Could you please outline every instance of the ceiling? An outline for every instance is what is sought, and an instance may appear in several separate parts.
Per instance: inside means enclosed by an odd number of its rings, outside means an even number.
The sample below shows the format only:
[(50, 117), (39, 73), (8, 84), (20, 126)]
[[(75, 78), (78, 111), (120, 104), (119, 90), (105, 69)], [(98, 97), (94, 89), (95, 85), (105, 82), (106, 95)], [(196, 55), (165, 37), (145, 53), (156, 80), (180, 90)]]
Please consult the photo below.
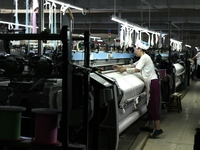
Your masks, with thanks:
[[(191, 43), (196, 44), (200, 41), (200, 0), (91, 0), (62, 0), (62, 1), (73, 5), (78, 6), (85, 10), (82, 12), (78, 10), (71, 9), (73, 14), (74, 20), (72, 24), (73, 28), (73, 32), (78, 34), (88, 30), (93, 34), (97, 34), (102, 33), (107, 35), (109, 29), (111, 32), (111, 36), (118, 33), (118, 23), (112, 21), (110, 17), (114, 14), (119, 17), (130, 22), (137, 24), (141, 26), (146, 27), (154, 31), (161, 31), (170, 34), (171, 37), (189, 44)], [(15, 10), (15, 6), (13, 0), (2, 0), (0, 8), (0, 20), (5, 21), (10, 21), (14, 22), (15, 20), (14, 14)], [(25, 24), (25, 0), (19, 0), (18, 4), (19, 6), (19, 21), (21, 24)], [(49, 15), (48, 10), (44, 10), (45, 13), (44, 18), (45, 27), (48, 28), (49, 20)], [(58, 13), (57, 20), (57, 27), (59, 28), (60, 21)], [(59, 5), (56, 10), (59, 11)], [(31, 2), (33, 1), (29, 0)]]

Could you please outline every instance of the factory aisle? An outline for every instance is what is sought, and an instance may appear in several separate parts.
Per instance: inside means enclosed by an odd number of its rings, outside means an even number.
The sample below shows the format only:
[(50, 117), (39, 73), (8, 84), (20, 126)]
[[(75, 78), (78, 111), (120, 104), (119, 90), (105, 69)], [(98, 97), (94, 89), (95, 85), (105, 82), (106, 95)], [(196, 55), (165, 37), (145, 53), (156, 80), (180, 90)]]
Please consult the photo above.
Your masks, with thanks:
[[(196, 128), (200, 128), (200, 81), (192, 81), (192, 83), (189, 87), (189, 89), (185, 96), (182, 99), (182, 107), (183, 111), (179, 113), (175, 110), (168, 112), (164, 110), (162, 110), (161, 122), (161, 126), (164, 132), (164, 133), (155, 139), (152, 139), (148, 138), (144, 147), (143, 150), (193, 150), (194, 142), (194, 137), (196, 133)], [(133, 147), (131, 150), (134, 149)]]

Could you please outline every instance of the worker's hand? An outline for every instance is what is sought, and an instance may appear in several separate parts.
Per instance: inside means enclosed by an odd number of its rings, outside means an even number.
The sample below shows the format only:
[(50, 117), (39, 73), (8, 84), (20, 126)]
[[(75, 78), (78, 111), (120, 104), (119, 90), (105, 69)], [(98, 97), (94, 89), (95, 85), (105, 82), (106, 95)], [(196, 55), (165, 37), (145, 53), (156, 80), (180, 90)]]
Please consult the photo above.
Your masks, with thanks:
[(113, 70), (120, 70), (118, 69), (123, 67), (119, 65), (118, 65), (114, 65), (112, 66)]
[(195, 61), (191, 58), (187, 59), (191, 62), (193, 62)]
[(135, 68), (136, 66), (134, 63), (131, 68)]
[(126, 72), (126, 68), (122, 67), (121, 67), (117, 70), (121, 73)]

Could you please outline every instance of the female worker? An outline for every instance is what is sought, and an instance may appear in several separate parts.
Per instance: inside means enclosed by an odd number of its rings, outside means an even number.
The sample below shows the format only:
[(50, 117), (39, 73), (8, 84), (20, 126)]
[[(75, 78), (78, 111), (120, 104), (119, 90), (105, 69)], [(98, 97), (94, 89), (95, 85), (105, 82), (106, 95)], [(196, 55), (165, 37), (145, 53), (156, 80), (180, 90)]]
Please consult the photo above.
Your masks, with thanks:
[(147, 93), (147, 102), (148, 100), (147, 110), (149, 117), (149, 126), (139, 128), (143, 131), (153, 132), (152, 133), (150, 136), (150, 138), (154, 138), (162, 133), (163, 133), (163, 131), (160, 127), (160, 116), (159, 112), (160, 94), (160, 86), (159, 81), (157, 75), (155, 71), (154, 65), (151, 58), (148, 54), (145, 53), (145, 45), (144, 47), (142, 41), (141, 41), (136, 45), (138, 46), (134, 46), (134, 52), (137, 57), (141, 57), (140, 58), (138, 61), (131, 65), (125, 65), (121, 66), (117, 65), (114, 65), (113, 68), (117, 70), (121, 73), (125, 72), (130, 73), (135, 73), (139, 74), (140, 78), (144, 81)]

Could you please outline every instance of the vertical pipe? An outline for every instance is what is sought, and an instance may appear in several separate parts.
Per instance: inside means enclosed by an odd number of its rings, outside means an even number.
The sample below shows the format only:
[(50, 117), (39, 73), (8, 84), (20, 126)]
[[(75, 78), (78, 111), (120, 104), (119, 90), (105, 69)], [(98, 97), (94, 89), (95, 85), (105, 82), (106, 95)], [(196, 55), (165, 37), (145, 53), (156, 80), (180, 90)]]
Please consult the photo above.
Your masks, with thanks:
[(54, 34), (58, 33), (57, 32), (57, 25), (56, 12), (56, 7), (54, 7)]
[(51, 26), (50, 24), (51, 33), (53, 34), (54, 31), (53, 26), (53, 6), (51, 6), (50, 9), (50, 14)]
[[(83, 136), (84, 134), (83, 142), (86, 146), (86, 150), (88, 149), (88, 121), (89, 117), (88, 116), (88, 110), (89, 98), (88, 94), (89, 86), (90, 79), (89, 72), (85, 72), (84, 75), (84, 100), (83, 117)], [(90, 56), (89, 41), (90, 43), (89, 31), (85, 31), (84, 36), (84, 45), (85, 49), (84, 54), (84, 66), (87, 68), (91, 67), (90, 66)]]
[(151, 10), (149, 5), (149, 29), (150, 27), (151, 15)]
[[(18, 0), (15, 0), (15, 20), (16, 26), (15, 24), (15, 29), (19, 29), (19, 25), (17, 24), (19, 24), (18, 17)], [(16, 32), (14, 33), (18, 33), (20, 32)]]
[(181, 32), (180, 36), (181, 34), (181, 38), (184, 44), (183, 33), (183, 24), (181, 24), (181, 30), (182, 28)]
[(32, 16), (33, 14), (32, 19), (33, 28), (32, 33), (37, 33), (36, 24), (37, 19), (36, 21), (37, 18), (36, 17), (36, 12), (39, 6), (38, 1), (39, 0), (32, 0)]
[(29, 11), (28, 13), (29, 7), (29, 0), (26, 0), (26, 33), (29, 33), (29, 27), (28, 29), (29, 21)]
[(62, 93), (62, 108), (61, 125), (62, 143), (62, 149), (64, 150), (68, 150), (69, 140), (69, 116), (71, 108), (72, 100), (72, 70), (72, 66), (67, 62), (71, 62), (71, 52), (70, 48), (71, 34), (69, 29), (68, 26), (63, 26), (61, 32), (61, 39), (63, 44), (62, 55), (63, 64), (62, 65), (63, 70), (62, 71), (62, 91), (65, 91), (63, 92)]
[(62, 29), (62, 17), (63, 13), (61, 11), (60, 13), (60, 29)]
[[(28, 34), (29, 32), (29, 27), (28, 29), (29, 21), (29, 0), (26, 0), (26, 23), (25, 21), (26, 25), (26, 32), (24, 33)], [(26, 40), (28, 46), (28, 50), (27, 53), (31, 52), (30, 51), (30, 45), (29, 44), (30, 40)]]
[[(120, 29), (121, 25), (122, 24), (118, 23), (118, 38), (120, 38)], [(121, 12), (119, 12), (119, 18), (121, 18)]]
[(141, 0), (141, 26), (143, 26), (143, 2)]
[(170, 60), (171, 56), (171, 47), (170, 43), (171, 33), (171, 26), (170, 15), (170, 11), (169, 2), (168, 5), (168, 33), (169, 39), (168, 37), (169, 43), (169, 55), (168, 59), (169, 63), (169, 74), (171, 74), (171, 63), (170, 65), (171, 62), (171, 58)]
[(187, 34), (189, 34), (188, 38), (189, 42), (189, 46), (191, 44), (190, 41), (190, 33)]
[(85, 37), (84, 40), (85, 51), (84, 52), (84, 65), (85, 67), (89, 67), (90, 66), (89, 62), (90, 64), (90, 57), (89, 42), (90, 42), (89, 39), (89, 31), (85, 31), (84, 36)]
[(33, 28), (32, 33), (37, 33), (36, 30), (37, 30), (36, 27), (36, 13), (37, 12), (33, 11), (33, 23), (32, 21), (33, 25)]
[(116, 0), (114, 0), (114, 15), (116, 15)]
[(187, 32), (186, 30), (185, 39), (186, 44), (188, 44), (187, 33)]
[[(57, 25), (56, 12), (56, 5), (54, 8), (54, 34), (58, 33), (57, 32)], [(54, 50), (56, 50), (57, 42), (58, 41), (54, 40)]]
[[(39, 0), (39, 33), (41, 33), (44, 29), (44, 0)], [(38, 42), (38, 54), (41, 55), (43, 54), (43, 42), (44, 41), (40, 40)]]

